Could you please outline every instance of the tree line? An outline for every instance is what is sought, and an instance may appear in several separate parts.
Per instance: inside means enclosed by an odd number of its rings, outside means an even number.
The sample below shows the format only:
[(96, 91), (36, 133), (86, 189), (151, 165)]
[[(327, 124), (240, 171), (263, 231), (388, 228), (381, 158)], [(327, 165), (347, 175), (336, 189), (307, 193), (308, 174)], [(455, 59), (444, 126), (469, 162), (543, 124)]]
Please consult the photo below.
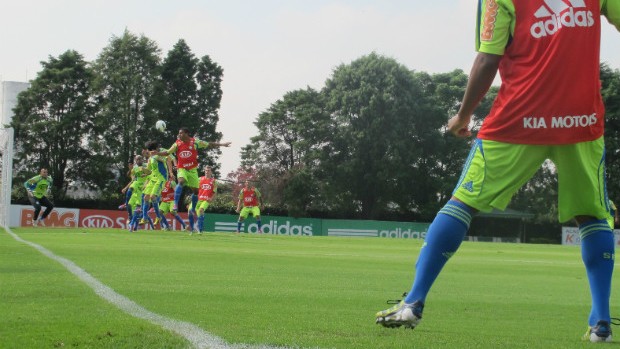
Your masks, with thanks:
[[(351, 62), (337, 66), (319, 90), (308, 87), (288, 92), (258, 115), (254, 124), (258, 132), (242, 150), (240, 168), (226, 176), (229, 193), (218, 198), (215, 209), (222, 212), (232, 211), (238, 184), (248, 177), (258, 183), (271, 212), (299, 217), (344, 218), (429, 221), (451, 195), (472, 142), (445, 134), (446, 121), (458, 110), (468, 79), (462, 70), (433, 74), (409, 69), (392, 58), (370, 53)], [(180, 39), (162, 60), (160, 50), (152, 40), (126, 32), (121, 37), (113, 37), (94, 62), (85, 62), (80, 54), (71, 50), (46, 62), (29, 89), (20, 94), (11, 126), (15, 128), (17, 153), (14, 163), (16, 178), (24, 179), (38, 166), (49, 167), (58, 197), (68, 195), (68, 189), (74, 182), (97, 190), (97, 199), (116, 198), (120, 189), (128, 180), (126, 176), (129, 161), (148, 138), (161, 138), (151, 126), (164, 115), (170, 131), (185, 125), (196, 131), (196, 137), (216, 141), (222, 138), (216, 129), (222, 92), (223, 69), (207, 56), (196, 58), (184, 41)], [(614, 179), (620, 170), (620, 72), (601, 64), (602, 93), (606, 107), (607, 175), (609, 196), (620, 201), (620, 183)], [(536, 214), (538, 221), (557, 221), (557, 176), (551, 164), (546, 164), (516, 195), (510, 207)], [(487, 114), (498, 89), (494, 86), (475, 112), (474, 121), (479, 127)], [(213, 165), (218, 174), (218, 150), (201, 155), (202, 163)]]

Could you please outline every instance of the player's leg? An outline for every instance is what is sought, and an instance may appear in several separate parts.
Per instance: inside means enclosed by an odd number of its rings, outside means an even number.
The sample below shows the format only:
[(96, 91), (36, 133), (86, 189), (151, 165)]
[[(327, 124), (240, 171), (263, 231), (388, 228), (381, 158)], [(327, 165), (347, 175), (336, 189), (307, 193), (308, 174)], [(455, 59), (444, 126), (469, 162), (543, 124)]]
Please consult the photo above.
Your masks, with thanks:
[(178, 207), (179, 207), (183, 192), (183, 188), (184, 188), (186, 184), (187, 170), (181, 168), (177, 170), (177, 180), (178, 182), (175, 188), (174, 195), (174, 202), (173, 206), (172, 211), (175, 215), (178, 211)]
[(49, 200), (47, 197), (43, 196), (39, 201), (41, 205), (46, 207), (45, 211), (43, 213), (39, 219), (39, 221), (42, 225), (46, 225), (43, 222), (48, 216), (51, 212), (53, 210), (54, 206)]
[(587, 339), (594, 341), (611, 341), (610, 314), (609, 310), (612, 277), (614, 265), (614, 238), (612, 230), (606, 220), (608, 209), (608, 202), (606, 193), (604, 155), (605, 151), (603, 137), (595, 141), (586, 142), (554, 148), (553, 160), (557, 168), (559, 192), (558, 197), (560, 222), (570, 221), (574, 216), (579, 224), (582, 257), (586, 270), (590, 287), (592, 302), (592, 306), (588, 322), (589, 327)]
[(34, 208), (34, 214), (33, 212), (32, 222), (33, 226), (37, 226), (38, 222), (38, 218), (41, 210), (41, 205), (38, 199), (31, 195), (29, 195), (28, 198), (31, 204)]
[(262, 225), (260, 208), (257, 206), (256, 206), (252, 208), (252, 213), (253, 215), (257, 221), (258, 231), (259, 234), (262, 234)]
[(247, 218), (250, 212), (250, 209), (247, 207), (243, 207), (240, 212), (239, 215), (237, 225), (237, 233), (240, 233), (243, 221)]
[(397, 327), (402, 326), (414, 328), (421, 320), (424, 303), (432, 285), (447, 262), (459, 248), (468, 229), (473, 215), (478, 211), (490, 211), (494, 208), (505, 209), (514, 193), (537, 171), (546, 157), (546, 148), (533, 148), (526, 146), (477, 140), (473, 145), (451, 199), (438, 213), (430, 226), (415, 266), (415, 275), (412, 287), (406, 298), (400, 304), (376, 314), (376, 321), (386, 327)]

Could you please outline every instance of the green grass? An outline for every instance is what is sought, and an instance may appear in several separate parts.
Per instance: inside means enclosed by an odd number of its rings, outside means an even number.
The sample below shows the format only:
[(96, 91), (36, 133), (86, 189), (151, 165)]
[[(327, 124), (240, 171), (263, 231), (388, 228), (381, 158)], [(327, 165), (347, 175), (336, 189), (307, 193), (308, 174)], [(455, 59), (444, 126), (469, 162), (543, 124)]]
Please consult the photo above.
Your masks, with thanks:
[[(312, 348), (577, 348), (591, 346), (580, 341), (589, 311), (589, 291), (578, 248), (563, 246), (479, 243), (465, 243), (440, 276), (429, 295), (423, 321), (416, 330), (386, 329), (374, 324), (374, 313), (387, 307), (386, 300), (397, 298), (410, 288), (415, 260), (422, 241), (412, 240), (312, 237), (254, 236), (219, 233), (191, 236), (176, 232), (141, 232), (133, 235), (121, 230), (75, 229), (33, 229), (19, 228), (15, 233), (72, 261), (105, 284), (149, 310), (164, 316), (193, 323), (230, 343), (239, 343)], [(30, 247), (17, 242), (7, 234), (0, 232), (0, 348), (49, 348), (60, 347), (91, 348), (185, 348), (189, 343), (165, 330), (125, 314), (99, 298), (85, 285), (61, 266)], [(620, 314), (618, 303), (612, 301), (612, 315)]]

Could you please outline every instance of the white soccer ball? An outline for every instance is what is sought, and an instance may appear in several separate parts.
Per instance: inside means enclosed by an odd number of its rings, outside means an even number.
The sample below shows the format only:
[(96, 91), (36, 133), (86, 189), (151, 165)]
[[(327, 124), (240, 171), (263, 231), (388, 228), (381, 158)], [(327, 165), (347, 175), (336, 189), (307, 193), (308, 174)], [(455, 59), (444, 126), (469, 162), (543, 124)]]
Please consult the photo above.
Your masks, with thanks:
[(155, 125), (155, 127), (158, 131), (163, 132), (164, 132), (166, 128), (166, 124), (165, 121), (161, 120), (158, 120)]

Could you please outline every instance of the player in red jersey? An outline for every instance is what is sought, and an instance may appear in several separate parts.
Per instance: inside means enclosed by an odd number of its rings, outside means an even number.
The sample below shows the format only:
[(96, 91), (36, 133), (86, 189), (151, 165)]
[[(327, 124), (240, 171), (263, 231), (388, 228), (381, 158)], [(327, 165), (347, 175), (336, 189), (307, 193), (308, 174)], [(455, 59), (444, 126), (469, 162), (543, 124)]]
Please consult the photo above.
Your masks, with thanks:
[(170, 213), (181, 225), (183, 230), (185, 230), (186, 226), (184, 221), (176, 212), (172, 212), (171, 207), (174, 202), (174, 189), (176, 185), (176, 182), (169, 180), (165, 182), (165, 183), (160, 196), (161, 201), (159, 205), (160, 212), (162, 219), (166, 219), (166, 214)]
[(250, 182), (246, 180), (243, 187), (240, 191), (239, 195), (238, 204), (236, 210), (239, 214), (239, 217), (237, 227), (237, 233), (241, 233), (241, 226), (243, 221), (251, 214), (257, 220), (258, 232), (262, 234), (261, 225), (261, 213), (260, 209), (262, 206), (262, 199), (260, 191), (255, 186), (250, 186)]
[(204, 230), (204, 225), (205, 213), (210, 204), (215, 197), (217, 193), (217, 188), (218, 184), (217, 181), (213, 176), (211, 167), (205, 165), (204, 172), (204, 176), (199, 178), (199, 186), (198, 201), (197, 206), (195, 210), (198, 216), (197, 229), (198, 233), (202, 233)]
[(482, 0), (478, 11), (477, 56), (474, 62), (460, 109), (448, 122), (448, 130), (456, 136), (467, 137), (471, 135), (469, 127), (473, 112), (490, 87), (498, 71), (503, 81), (497, 97), (479, 132), (450, 201), (440, 210), (430, 227), (416, 265), (416, 272), (411, 290), (400, 304), (376, 314), (376, 322), (387, 327), (415, 327), (421, 320), (427, 294), (448, 259), (457, 251), (468, 229), (473, 215), (479, 211), (504, 210), (515, 192), (532, 177), (546, 159), (553, 161), (558, 173), (559, 222), (578, 221), (582, 243), (582, 255), (591, 289), (592, 305), (585, 339), (595, 342), (611, 340), (609, 301), (614, 260), (614, 237), (605, 219), (608, 211), (604, 172), (604, 108), (600, 92), (599, 63), (601, 14), (620, 30), (620, 1), (600, 0)]
[(175, 189), (174, 203), (172, 211), (177, 212), (182, 195), (183, 187), (187, 185), (193, 191), (192, 200), (192, 207), (196, 207), (198, 199), (198, 175), (197, 171), (198, 163), (198, 149), (210, 147), (229, 147), (232, 142), (209, 142), (200, 140), (191, 136), (190, 132), (188, 128), (183, 127), (179, 129), (176, 142), (169, 148), (167, 152), (155, 152), (152, 154), (163, 156), (170, 154), (175, 154), (177, 161), (177, 173), (178, 183)]

